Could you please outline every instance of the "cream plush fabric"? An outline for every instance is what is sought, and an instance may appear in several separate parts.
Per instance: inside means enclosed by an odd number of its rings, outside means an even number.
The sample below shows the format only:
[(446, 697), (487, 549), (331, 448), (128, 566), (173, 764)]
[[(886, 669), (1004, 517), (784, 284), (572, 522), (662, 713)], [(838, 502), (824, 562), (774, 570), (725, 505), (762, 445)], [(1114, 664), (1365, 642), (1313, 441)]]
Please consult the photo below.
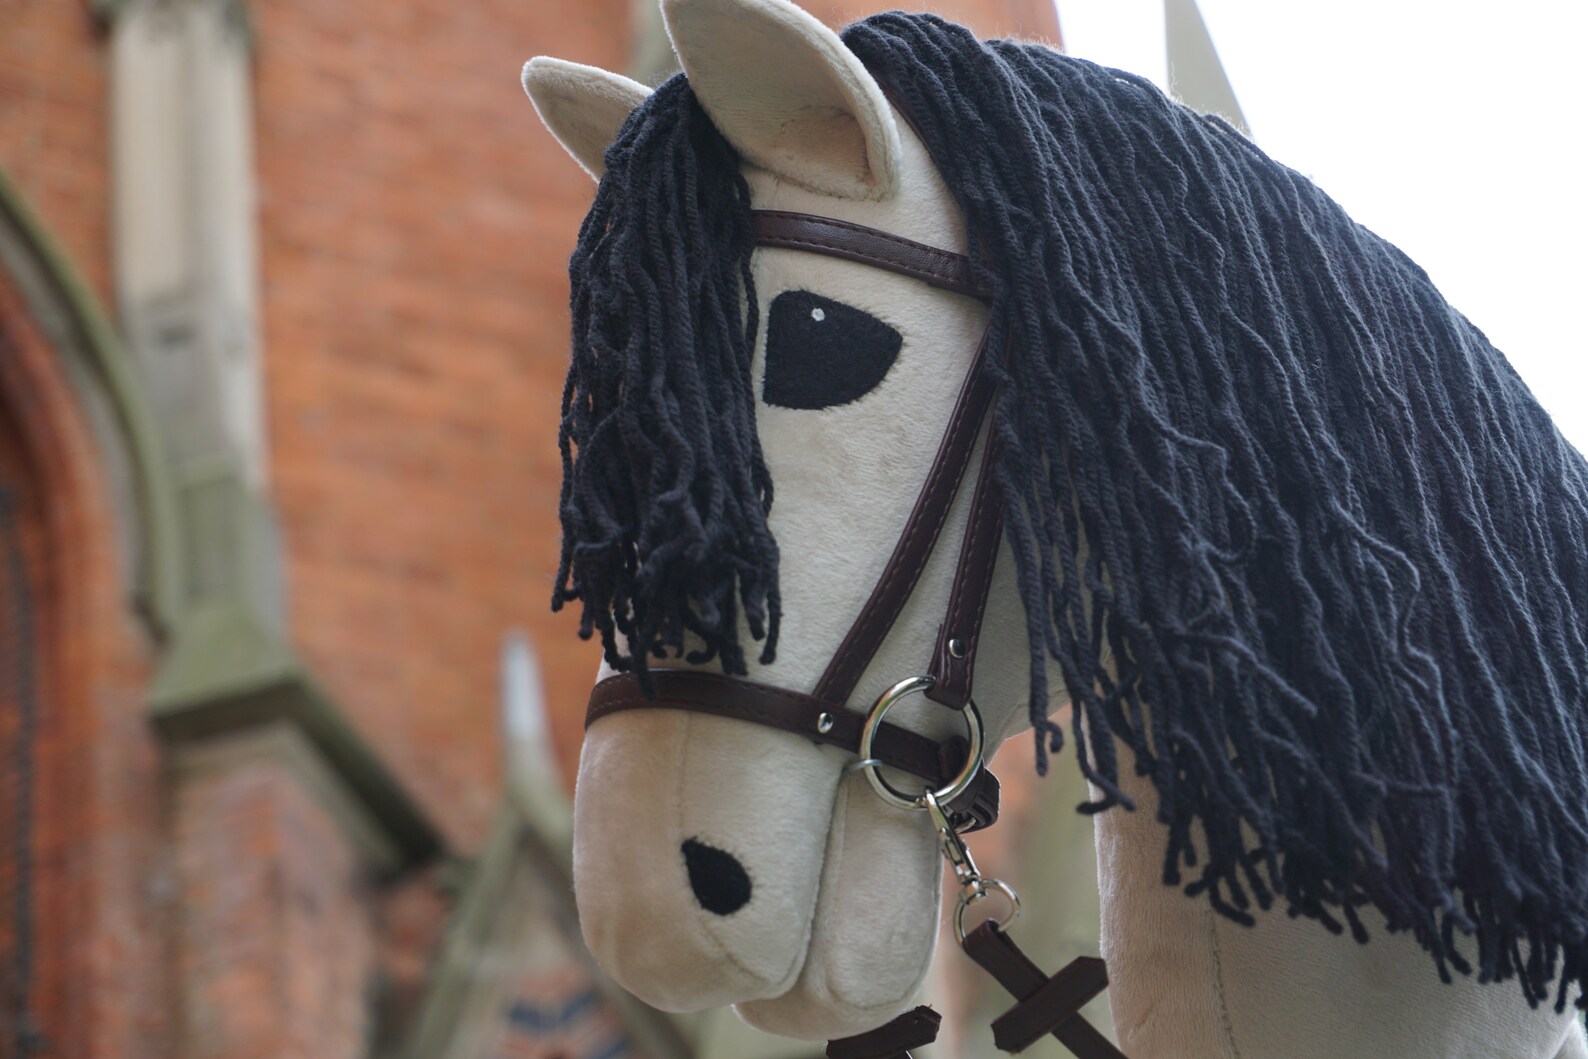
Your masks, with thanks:
[[(780, 1034), (816, 1039), (853, 1034), (878, 1025), (914, 1003), (933, 954), (941, 871), (926, 819), (881, 805), (858, 776), (845, 776), (846, 756), (792, 735), (726, 719), (657, 710), (610, 715), (587, 733), (575, 804), (575, 887), (586, 938), (597, 959), (618, 981), (655, 1006), (680, 1011), (733, 1002), (747, 1022)], [(1140, 812), (1109, 811), (1096, 821), (1105, 953), (1113, 980), (1111, 1003), (1124, 1050), (1135, 1059), (1319, 1059), (1326, 1057), (1588, 1057), (1570, 1015), (1528, 1010), (1515, 988), (1439, 983), (1425, 957), (1404, 939), (1377, 934), (1367, 947), (1329, 936), (1319, 924), (1272, 914), (1252, 931), (1224, 921), (1161, 882), (1162, 833), (1145, 783)], [(869, 312), (902, 333), (904, 346), (884, 381), (856, 402), (813, 412), (760, 405), (757, 425), (778, 496), (770, 520), (781, 549), (784, 624), (778, 661), (750, 678), (801, 689), (813, 686), (880, 573), (920, 485), (986, 318), (981, 304), (872, 267), (792, 251), (760, 249), (753, 263), (763, 310), (780, 291), (809, 290)], [(964, 223), (921, 144), (833, 32), (786, 0), (663, 0), (668, 29), (701, 104), (744, 159), (755, 206), (844, 218), (964, 253)], [(643, 90), (615, 74), (539, 58), (525, 67), (524, 84), (547, 126), (590, 173), (599, 174), (601, 152)], [(991, 747), (1025, 723), (1027, 637), (1007, 554), (1001, 558), (987, 615), (975, 690), (987, 713)], [(954, 547), (941, 548), (853, 700), (864, 705), (897, 679), (923, 671), (947, 599)], [(707, 912), (694, 897), (681, 847), (692, 839), (732, 855), (750, 877), (751, 900), (727, 916)], [(955, 722), (936, 707), (913, 704), (889, 717), (935, 735), (951, 735)], [(970, 490), (962, 490), (943, 540), (958, 541)], [(765, 332), (752, 377), (762, 377)]]
[(604, 171), (603, 156), (623, 121), (649, 94), (649, 89), (635, 81), (597, 68), (548, 57), (537, 57), (525, 65), (523, 83), (542, 121), (579, 165), (597, 181)]

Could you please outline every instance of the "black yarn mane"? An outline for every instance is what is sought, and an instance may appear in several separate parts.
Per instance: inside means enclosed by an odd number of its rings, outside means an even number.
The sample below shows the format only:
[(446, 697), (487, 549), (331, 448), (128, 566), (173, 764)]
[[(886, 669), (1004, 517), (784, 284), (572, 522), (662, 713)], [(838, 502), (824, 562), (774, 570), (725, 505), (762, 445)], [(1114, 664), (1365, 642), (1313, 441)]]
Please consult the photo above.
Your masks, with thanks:
[[(1088, 812), (1126, 803), (1111, 733), (1130, 748), (1137, 773), (1151, 777), (1168, 832), (1164, 877), (1241, 923), (1275, 901), (1365, 942), (1364, 904), (1421, 941), (1440, 971), (1518, 980), (1532, 1005), (1556, 991), (1557, 1008), (1588, 980), (1588, 464), (1565, 442), (1507, 362), (1400, 251), (1356, 224), (1327, 196), (1217, 120), (1197, 116), (1140, 79), (1015, 42), (983, 42), (934, 17), (888, 13), (851, 26), (844, 40), (909, 112), (967, 220), (978, 279), (994, 292), (988, 369), (1003, 386), (993, 425), (1003, 445), (997, 470), (1031, 638), (1031, 705), (1040, 769), (1061, 735), (1045, 714), (1047, 658), (1055, 659), (1074, 707), (1081, 769), (1104, 795)], [(731, 153), (676, 78), (624, 127), (573, 262), (575, 345), (563, 426), (565, 559), (557, 600), (581, 597), (615, 664), (614, 627), (653, 652), (681, 651), (684, 631), (696, 632), (729, 671), (740, 665), (734, 598), (759, 639), (762, 603), (775, 614), (776, 554), (764, 520), (771, 492), (755, 441), (749, 362), (756, 322), (745, 189)], [(1457, 950), (1462, 934), (1476, 939), (1476, 968)]]
[(762, 661), (773, 660), (778, 630), (777, 548), (766, 522), (773, 495), (755, 427), (755, 398), (749, 373), (759, 320), (751, 269), (750, 197), (736, 155), (711, 124), (681, 74), (665, 84), (631, 115), (605, 157), (606, 170), (570, 261), (572, 357), (563, 398), (559, 444), (564, 472), (560, 506), (564, 535), (553, 608), (582, 599), (581, 636), (599, 631), (608, 663), (646, 678), (646, 654), (685, 656), (686, 633), (699, 638), (687, 661), (700, 665), (716, 658), (730, 675), (746, 672), (739, 636), (739, 606), (753, 637), (766, 640)]

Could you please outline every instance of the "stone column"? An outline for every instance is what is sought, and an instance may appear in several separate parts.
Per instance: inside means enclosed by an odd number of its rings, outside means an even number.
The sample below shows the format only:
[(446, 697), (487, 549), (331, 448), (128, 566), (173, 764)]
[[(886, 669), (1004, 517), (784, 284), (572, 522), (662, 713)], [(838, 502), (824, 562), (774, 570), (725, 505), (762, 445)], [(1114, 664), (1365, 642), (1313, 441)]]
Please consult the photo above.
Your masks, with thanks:
[(279, 633), (282, 622), (280, 559), (266, 495), (266, 469), (259, 324), (250, 52), (244, 9), (232, 0), (124, 0), (117, 10), (112, 42), (112, 109), (115, 279), (119, 319), (163, 424), (166, 453), (174, 474), (187, 549), (184, 594), (190, 603), (243, 602), (268, 631)]
[(165, 742), (177, 892), (181, 1059), (358, 1059), (370, 1051), (377, 933), (372, 914), (379, 885), (440, 849), (436, 832), (391, 773), (346, 721), (291, 648), (285, 627), (282, 563), (270, 499), (263, 405), (250, 34), (241, 0), (121, 0), (103, 5), (111, 26), (115, 279), (119, 316), (136, 368), (155, 407), (161, 453), (172, 481), (183, 556), (174, 619), (151, 693), (150, 720)]

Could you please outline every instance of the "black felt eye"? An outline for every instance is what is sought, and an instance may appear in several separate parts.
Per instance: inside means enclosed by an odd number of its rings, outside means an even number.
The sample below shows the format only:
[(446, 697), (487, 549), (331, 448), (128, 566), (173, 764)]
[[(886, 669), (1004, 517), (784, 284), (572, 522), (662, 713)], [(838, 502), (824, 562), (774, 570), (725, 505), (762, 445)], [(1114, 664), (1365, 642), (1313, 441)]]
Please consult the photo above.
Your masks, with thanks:
[(866, 312), (807, 291), (786, 291), (774, 298), (769, 311), (763, 395), (767, 404), (792, 409), (819, 409), (844, 404), (860, 398), (879, 384), (897, 358), (903, 341), (899, 332)]

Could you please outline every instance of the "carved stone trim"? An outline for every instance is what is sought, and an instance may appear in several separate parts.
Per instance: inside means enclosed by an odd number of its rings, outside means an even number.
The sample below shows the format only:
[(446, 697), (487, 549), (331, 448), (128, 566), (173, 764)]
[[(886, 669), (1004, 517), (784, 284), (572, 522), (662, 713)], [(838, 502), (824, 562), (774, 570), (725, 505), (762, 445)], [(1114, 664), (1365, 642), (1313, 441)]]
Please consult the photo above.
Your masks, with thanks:
[(0, 268), (14, 281), (46, 337), (63, 358), (98, 436), (117, 488), (127, 537), (122, 552), (127, 555), (135, 609), (147, 619), (156, 638), (170, 628), (180, 607), (182, 542), (174, 483), (166, 463), (153, 407), (124, 345), (76, 268), (4, 173), (0, 171)]
[(430, 820), (290, 650), (264, 628), (251, 608), (234, 602), (218, 601), (192, 608), (183, 617), (155, 682), (150, 709), (151, 724), (179, 755), (213, 737), (286, 724), (296, 731), (366, 816), (373, 829), (365, 846), (390, 850), (380, 867), (394, 873), (430, 860), (442, 851), (442, 839)]
[(214, 3), (221, 7), (228, 28), (237, 34), (240, 40), (251, 48), (253, 40), (252, 20), (247, 0), (87, 0), (90, 11), (102, 28), (109, 30), (121, 16), (131, 9), (141, 6), (170, 8), (180, 4), (197, 3)]

